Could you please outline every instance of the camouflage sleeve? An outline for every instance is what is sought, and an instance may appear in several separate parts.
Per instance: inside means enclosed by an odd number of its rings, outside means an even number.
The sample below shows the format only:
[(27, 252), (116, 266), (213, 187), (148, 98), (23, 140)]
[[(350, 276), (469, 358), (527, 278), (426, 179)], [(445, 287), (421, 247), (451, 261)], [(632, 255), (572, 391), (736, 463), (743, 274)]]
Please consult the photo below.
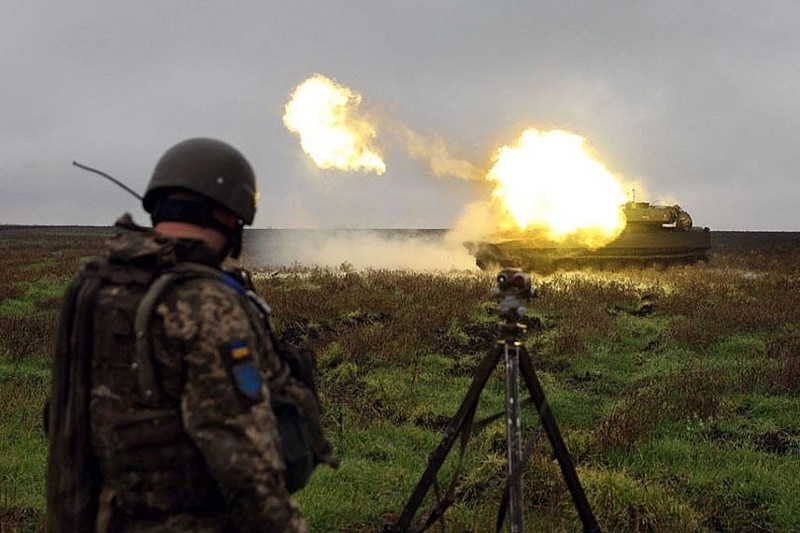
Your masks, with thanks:
[(193, 280), (179, 287), (156, 308), (162, 319), (165, 337), (174, 339), (182, 349), (184, 379), (180, 399), (185, 429), (200, 450), (227, 503), (230, 518), (239, 531), (306, 531), (307, 527), (298, 507), (290, 497), (284, 483), (284, 466), (280, 451), (275, 416), (272, 410), (265, 375), (259, 371), (259, 359), (267, 353), (250, 323), (241, 299), (227, 287), (211, 280)]

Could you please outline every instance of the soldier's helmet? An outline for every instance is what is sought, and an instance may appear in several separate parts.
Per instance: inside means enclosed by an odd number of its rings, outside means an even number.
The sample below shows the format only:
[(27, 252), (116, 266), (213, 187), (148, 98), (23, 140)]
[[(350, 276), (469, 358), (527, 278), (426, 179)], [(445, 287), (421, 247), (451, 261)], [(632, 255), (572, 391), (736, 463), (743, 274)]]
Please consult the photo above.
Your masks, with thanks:
[(193, 138), (181, 142), (173, 146), (162, 155), (155, 168), (143, 199), (143, 207), (147, 212), (152, 214), (161, 196), (165, 193), (175, 190), (185, 190), (199, 194), (223, 206), (239, 217), (244, 224), (252, 224), (255, 214), (258, 197), (255, 175), (248, 161), (236, 148), (219, 140), (208, 138)]

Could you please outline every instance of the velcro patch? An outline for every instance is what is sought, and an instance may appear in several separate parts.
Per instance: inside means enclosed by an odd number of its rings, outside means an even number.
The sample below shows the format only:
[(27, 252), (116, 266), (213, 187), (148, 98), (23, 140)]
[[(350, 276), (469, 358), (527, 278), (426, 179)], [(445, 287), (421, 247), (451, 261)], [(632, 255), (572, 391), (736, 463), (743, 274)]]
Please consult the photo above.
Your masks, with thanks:
[(228, 357), (228, 365), (232, 379), (237, 391), (247, 400), (251, 402), (255, 402), (261, 399), (261, 385), (262, 383), (260, 371), (253, 358), (250, 350), (245, 341), (235, 341), (223, 347), (223, 351), (227, 353)]
[(249, 399), (255, 401), (260, 398), (261, 388), (261, 377), (258, 369), (253, 361), (250, 360), (233, 365), (231, 370), (233, 378), (239, 392)]

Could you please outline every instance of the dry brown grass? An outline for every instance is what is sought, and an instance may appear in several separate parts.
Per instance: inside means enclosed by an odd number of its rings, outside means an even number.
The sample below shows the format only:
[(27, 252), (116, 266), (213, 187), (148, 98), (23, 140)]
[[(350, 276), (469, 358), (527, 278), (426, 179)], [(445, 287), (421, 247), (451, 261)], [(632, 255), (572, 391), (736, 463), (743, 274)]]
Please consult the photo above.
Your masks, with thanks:
[[(796, 455), (800, 428), (775, 414), (778, 423), (750, 420), (748, 395), (790, 404), (800, 390), (800, 251), (716, 254), (708, 264), (612, 273), (562, 273), (534, 278), (540, 296), (530, 304), (528, 346), (554, 403), (560, 408), (559, 422), (568, 441), (579, 443), (578, 467), (587, 474), (587, 490), (606, 529), (657, 531), (679, 524), (734, 531), (768, 529), (780, 521), (769, 506), (772, 484), (747, 485), (772, 458)], [(326, 416), (336, 442), (345, 442), (348, 432), (368, 430), (377, 423), (401, 430), (439, 432), (450, 413), (437, 405), (418, 408), (416, 397), (428, 390), (405, 386), (405, 381), (441, 389), (455, 398), (464, 393), (456, 384), (471, 375), (478, 358), (491, 347), (497, 334), (495, 306), (490, 297), (495, 273), (438, 274), (388, 270), (356, 271), (346, 265), (338, 269), (292, 268), (257, 275), (256, 289), (273, 308), (277, 329), (290, 340), (316, 352)], [(18, 360), (49, 353), (60, 298), (50, 289), (66, 284), (84, 259), (99, 250), (104, 235), (3, 230), (0, 234), (0, 269), (4, 274), (0, 289), (0, 353)], [(682, 431), (703, 421), (702, 431), (678, 435), (677, 440), (700, 438), (723, 459), (728, 450), (761, 453), (752, 465), (719, 466), (729, 486), (686, 482), (690, 475), (679, 462), (647, 465), (636, 474), (634, 458), (668, 431)], [(576, 522), (557, 467), (542, 437), (525, 478), (527, 500), (546, 524), (555, 524), (552, 530), (569, 529)], [(503, 470), (502, 432), (475, 442), (487, 455), (466, 473), (459, 494), (468, 508), (494, 505)], [(28, 521), (26, 509), (6, 507), (2, 524)], [(406, 494), (397, 494), (376, 514), (391, 515)], [(498, 396), (503, 383), (499, 377), (491, 381), (486, 394)], [(432, 357), (445, 362), (436, 373), (425, 367)], [(490, 522), (494, 513), (479, 509), (474, 513)], [(649, 479), (651, 471), (665, 472), (660, 479)], [(771, 405), (762, 405), (760, 413), (773, 413)], [(610, 466), (616, 462), (626, 465), (619, 472)], [(368, 465), (371, 455), (354, 459)], [(375, 375), (381, 372), (385, 379), (377, 386)], [(414, 413), (404, 411), (405, 404), (417, 407)]]

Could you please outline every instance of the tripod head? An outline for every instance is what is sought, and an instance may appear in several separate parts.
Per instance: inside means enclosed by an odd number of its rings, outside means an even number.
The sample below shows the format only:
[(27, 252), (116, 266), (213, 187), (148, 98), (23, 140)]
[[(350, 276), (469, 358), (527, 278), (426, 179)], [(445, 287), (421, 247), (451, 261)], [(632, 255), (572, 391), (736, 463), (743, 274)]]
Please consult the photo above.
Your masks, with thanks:
[(508, 268), (501, 271), (497, 276), (497, 285), (492, 291), (492, 296), (499, 303), (498, 307), (499, 315), (509, 323), (516, 323), (526, 312), (524, 305), (536, 296), (536, 292), (531, 283), (531, 278), (520, 269), (512, 268)]

